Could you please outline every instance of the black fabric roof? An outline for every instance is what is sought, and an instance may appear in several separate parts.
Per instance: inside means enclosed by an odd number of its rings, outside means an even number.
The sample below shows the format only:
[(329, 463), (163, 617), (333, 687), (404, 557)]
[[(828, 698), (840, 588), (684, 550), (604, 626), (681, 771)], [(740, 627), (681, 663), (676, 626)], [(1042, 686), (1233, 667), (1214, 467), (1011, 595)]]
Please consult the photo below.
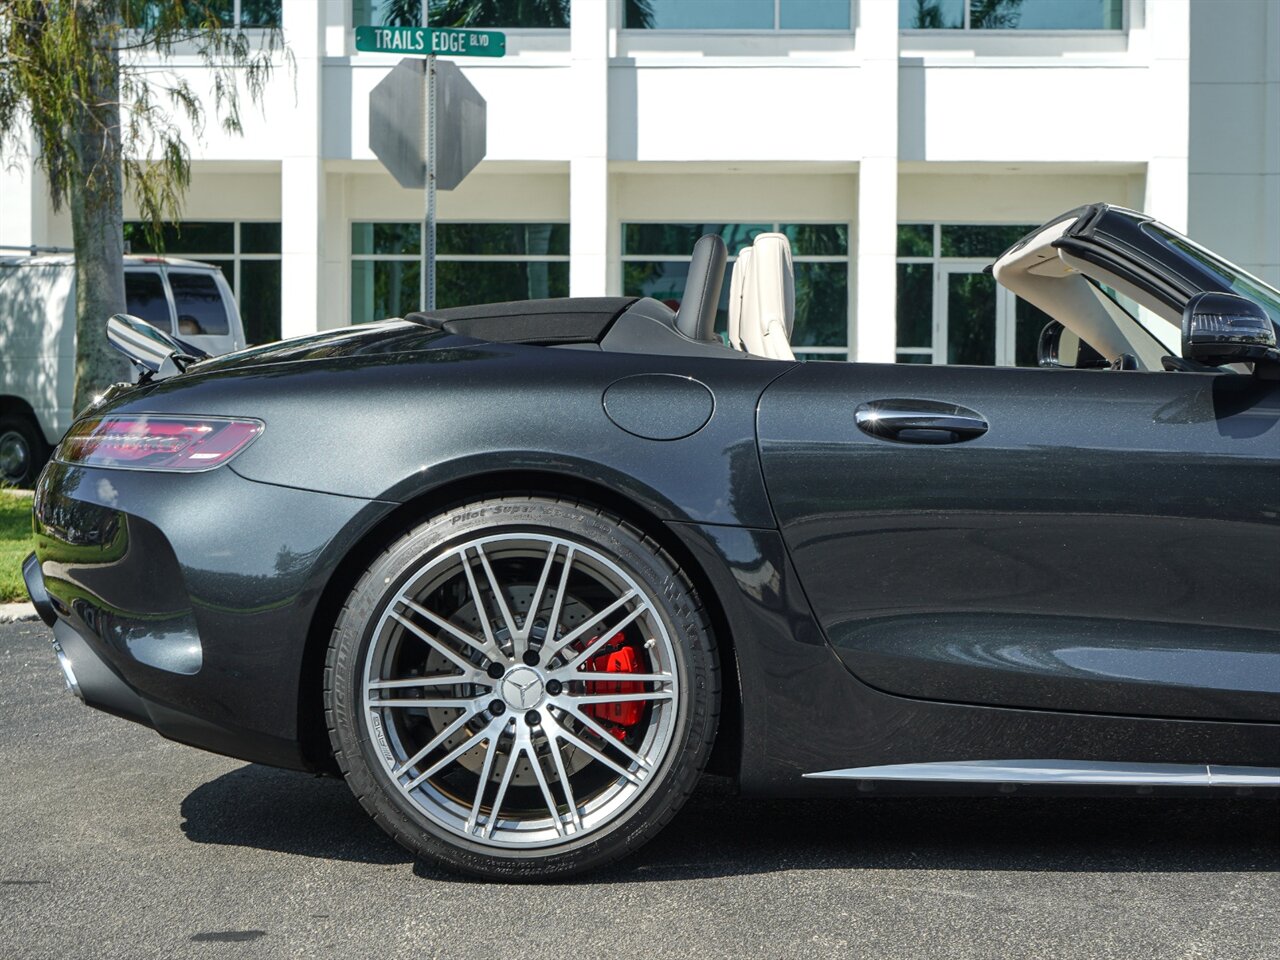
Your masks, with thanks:
[(459, 335), (495, 342), (539, 344), (598, 343), (618, 316), (638, 298), (632, 297), (601, 297), (597, 298), (562, 298), (479, 305), (408, 314), (404, 319)]

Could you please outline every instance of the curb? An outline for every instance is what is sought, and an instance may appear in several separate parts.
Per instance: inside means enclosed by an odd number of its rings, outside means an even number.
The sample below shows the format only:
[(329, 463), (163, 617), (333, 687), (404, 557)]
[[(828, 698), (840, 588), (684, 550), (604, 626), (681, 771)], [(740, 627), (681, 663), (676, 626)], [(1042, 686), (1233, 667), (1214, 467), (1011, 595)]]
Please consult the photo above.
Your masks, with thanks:
[(0, 624), (17, 622), (38, 620), (38, 616), (33, 605), (29, 603), (9, 603), (0, 605)]

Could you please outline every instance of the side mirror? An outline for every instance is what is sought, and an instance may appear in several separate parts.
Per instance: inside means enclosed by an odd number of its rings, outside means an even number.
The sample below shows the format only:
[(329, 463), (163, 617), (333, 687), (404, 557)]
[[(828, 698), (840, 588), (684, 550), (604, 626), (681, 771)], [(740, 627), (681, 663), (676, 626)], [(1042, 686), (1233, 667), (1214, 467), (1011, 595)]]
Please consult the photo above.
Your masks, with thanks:
[(1039, 367), (1058, 367), (1078, 369), (1100, 368), (1110, 366), (1105, 358), (1075, 334), (1058, 321), (1049, 321), (1042, 330), (1039, 337), (1037, 351), (1038, 363)]
[(187, 366), (208, 356), (201, 351), (172, 337), (147, 322), (128, 314), (116, 314), (109, 318), (106, 325), (106, 337), (111, 346), (126, 356), (142, 373), (143, 382), (155, 377), (168, 377), (183, 372)]
[(1214, 366), (1267, 359), (1272, 356), (1277, 344), (1276, 331), (1267, 312), (1254, 302), (1236, 294), (1216, 292), (1204, 292), (1191, 297), (1183, 311), (1181, 341), (1183, 358)]

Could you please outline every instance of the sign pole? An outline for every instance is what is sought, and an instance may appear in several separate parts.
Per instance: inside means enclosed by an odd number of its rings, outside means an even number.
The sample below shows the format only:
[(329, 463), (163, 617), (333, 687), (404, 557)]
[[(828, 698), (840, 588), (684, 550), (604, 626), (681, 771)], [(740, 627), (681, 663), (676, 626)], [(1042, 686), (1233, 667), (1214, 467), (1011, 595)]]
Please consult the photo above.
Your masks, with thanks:
[[(404, 189), (425, 189), (420, 248), (419, 310), (432, 311), (436, 308), (437, 189), (453, 190), (486, 155), (486, 103), (450, 60), (438, 61), (438, 55), (497, 58), (505, 56), (506, 39), (502, 31), (429, 27), (429, 0), (421, 0), (423, 25), (414, 27), (356, 26), (355, 47), (360, 52), (408, 54), (370, 91), (370, 149)], [(443, 154), (439, 148), (439, 128), (443, 126), (446, 139)], [(421, 129), (403, 121), (414, 116)]]
[(420, 310), (433, 311), (436, 306), (436, 220), (437, 167), (436, 148), (437, 144), (436, 125), (437, 108), (436, 56), (428, 56), (424, 71), (425, 95), (425, 121), (424, 125), (426, 166), (425, 179), (425, 212), (422, 251)]
[[(435, 126), (436, 110), (435, 55), (428, 55), (426, 59), (424, 74), (424, 156), (426, 160), (425, 181), (425, 212), (421, 247), (422, 259), (420, 270), (420, 311), (434, 311), (436, 304), (435, 260), (436, 256), (436, 151), (437, 138)], [(422, 27), (429, 27), (429, 0), (421, 0), (422, 12)]]

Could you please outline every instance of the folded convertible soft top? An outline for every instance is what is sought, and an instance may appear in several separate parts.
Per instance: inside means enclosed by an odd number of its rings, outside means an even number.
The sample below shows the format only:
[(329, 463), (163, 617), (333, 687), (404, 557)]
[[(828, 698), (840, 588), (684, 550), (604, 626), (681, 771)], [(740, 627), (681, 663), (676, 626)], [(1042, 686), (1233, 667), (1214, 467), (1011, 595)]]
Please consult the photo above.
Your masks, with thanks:
[(599, 343), (618, 316), (637, 301), (636, 297), (600, 297), (596, 298), (560, 298), (478, 305), (407, 314), (404, 319), (453, 334), (495, 342), (542, 344)]

